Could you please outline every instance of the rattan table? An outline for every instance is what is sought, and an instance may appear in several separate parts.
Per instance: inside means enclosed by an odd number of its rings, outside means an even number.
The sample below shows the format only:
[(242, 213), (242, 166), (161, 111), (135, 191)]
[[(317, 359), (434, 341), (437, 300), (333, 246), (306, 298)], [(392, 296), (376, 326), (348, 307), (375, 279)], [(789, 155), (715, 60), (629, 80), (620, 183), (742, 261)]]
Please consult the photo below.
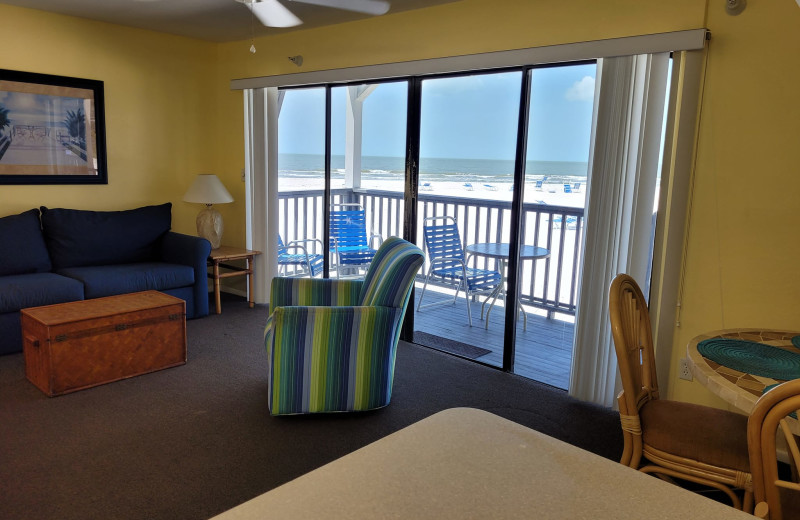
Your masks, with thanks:
[(767, 386), (778, 384), (784, 381), (740, 371), (720, 364), (701, 355), (698, 349), (698, 344), (706, 339), (721, 338), (744, 340), (763, 344), (800, 354), (800, 350), (792, 344), (792, 338), (800, 334), (796, 331), (771, 330), (744, 328), (720, 330), (702, 334), (692, 339), (687, 346), (688, 363), (694, 377), (712, 392), (745, 413), (749, 415)]

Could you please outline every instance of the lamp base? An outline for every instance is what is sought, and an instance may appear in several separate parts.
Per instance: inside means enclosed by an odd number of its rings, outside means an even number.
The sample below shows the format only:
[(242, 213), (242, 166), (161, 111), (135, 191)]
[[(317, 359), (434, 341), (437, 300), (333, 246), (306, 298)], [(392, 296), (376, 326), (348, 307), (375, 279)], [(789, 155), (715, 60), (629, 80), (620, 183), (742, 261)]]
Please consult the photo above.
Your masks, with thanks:
[(199, 236), (207, 239), (211, 244), (212, 249), (220, 248), (223, 231), (223, 220), (221, 214), (209, 205), (198, 214), (196, 221), (197, 232)]

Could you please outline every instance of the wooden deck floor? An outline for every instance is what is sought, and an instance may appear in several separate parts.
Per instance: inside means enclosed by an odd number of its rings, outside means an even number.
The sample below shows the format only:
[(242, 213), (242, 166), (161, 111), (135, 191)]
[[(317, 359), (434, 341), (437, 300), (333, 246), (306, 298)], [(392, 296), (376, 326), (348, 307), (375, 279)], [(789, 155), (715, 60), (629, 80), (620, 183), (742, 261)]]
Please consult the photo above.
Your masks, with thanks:
[[(518, 319), (515, 364), (514, 373), (563, 389), (568, 389), (574, 333), (574, 323), (556, 318), (549, 319), (542, 315), (542, 311), (526, 308), (528, 316), (527, 331), (523, 330), (523, 318)], [(488, 331), (480, 317), (480, 303), (471, 304), (473, 327), (469, 326), (465, 301), (462, 295), (454, 305), (443, 305), (416, 311), (416, 302), (414, 308), (415, 330), (428, 333), (491, 350), (490, 354), (480, 357), (478, 361), (497, 366), (502, 366), (504, 308), (501, 303), (493, 309), (490, 315)], [(424, 304), (453, 296), (452, 292), (426, 292)], [(416, 298), (420, 297), (421, 285), (417, 283)]]

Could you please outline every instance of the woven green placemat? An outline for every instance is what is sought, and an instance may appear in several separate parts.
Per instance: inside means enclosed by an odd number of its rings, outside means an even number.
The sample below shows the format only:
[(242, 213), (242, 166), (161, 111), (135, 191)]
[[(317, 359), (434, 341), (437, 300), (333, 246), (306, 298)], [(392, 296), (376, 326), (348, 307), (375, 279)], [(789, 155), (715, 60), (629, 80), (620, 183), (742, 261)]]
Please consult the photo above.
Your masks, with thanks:
[(787, 380), (800, 378), (800, 355), (783, 349), (745, 340), (718, 338), (712, 338), (699, 343), (697, 348), (701, 355), (719, 364), (744, 373), (781, 380)]

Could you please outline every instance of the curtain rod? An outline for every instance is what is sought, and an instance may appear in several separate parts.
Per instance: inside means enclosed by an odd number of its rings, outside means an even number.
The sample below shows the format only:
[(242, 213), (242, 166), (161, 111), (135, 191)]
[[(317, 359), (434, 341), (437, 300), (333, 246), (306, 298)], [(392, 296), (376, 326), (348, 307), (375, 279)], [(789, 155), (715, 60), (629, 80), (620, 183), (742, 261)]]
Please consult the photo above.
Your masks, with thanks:
[(233, 79), (230, 84), (231, 90), (239, 90), (270, 87), (291, 87), (332, 83), (342, 83), (435, 74), (459, 72), (550, 63), (558, 63), (627, 55), (702, 49), (710, 33), (705, 29), (688, 30), (537, 47), (457, 56), (372, 65), (249, 78)]

